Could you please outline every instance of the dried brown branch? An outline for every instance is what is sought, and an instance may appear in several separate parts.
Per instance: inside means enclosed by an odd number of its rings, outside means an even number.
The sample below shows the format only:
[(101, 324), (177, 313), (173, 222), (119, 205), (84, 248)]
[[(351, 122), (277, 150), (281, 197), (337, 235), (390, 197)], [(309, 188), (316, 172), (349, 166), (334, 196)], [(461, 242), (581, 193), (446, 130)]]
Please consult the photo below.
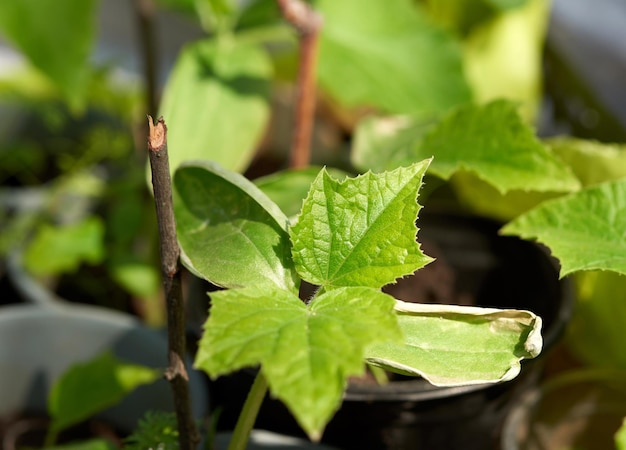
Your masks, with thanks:
[(179, 431), (179, 445), (181, 450), (193, 450), (200, 441), (193, 418), (189, 393), (188, 376), (185, 366), (186, 341), (180, 264), (179, 259), (180, 251), (177, 240), (172, 198), (171, 181), (167, 149), (167, 128), (162, 117), (154, 123), (149, 115), (149, 130), (148, 145), (154, 195), (159, 232), (162, 275), (166, 300), (168, 329), (169, 365), (166, 371), (166, 376), (172, 387)]

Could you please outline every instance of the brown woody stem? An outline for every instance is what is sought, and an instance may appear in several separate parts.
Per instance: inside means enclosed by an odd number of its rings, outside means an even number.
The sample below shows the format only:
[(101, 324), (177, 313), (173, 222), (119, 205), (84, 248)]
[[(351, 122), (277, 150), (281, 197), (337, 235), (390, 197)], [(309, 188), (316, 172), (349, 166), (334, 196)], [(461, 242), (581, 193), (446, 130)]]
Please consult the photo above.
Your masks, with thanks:
[(161, 116), (155, 124), (149, 115), (149, 126), (148, 149), (159, 233), (162, 275), (166, 301), (168, 329), (169, 365), (165, 374), (172, 388), (178, 424), (180, 450), (194, 450), (199, 440), (192, 413), (188, 382), (188, 376), (185, 365), (186, 344), (183, 300), (179, 257), (180, 253), (176, 233), (167, 147), (167, 128)]
[(300, 0), (276, 0), (282, 12), (283, 16), (295, 29), (299, 35), (299, 49), (300, 53), (299, 70), (296, 91), (296, 98), (294, 114), (294, 132), (292, 141), (290, 168), (304, 168), (310, 163), (310, 150), (315, 108), (315, 82), (318, 48), (319, 34), (322, 24), (321, 16), (307, 4)]

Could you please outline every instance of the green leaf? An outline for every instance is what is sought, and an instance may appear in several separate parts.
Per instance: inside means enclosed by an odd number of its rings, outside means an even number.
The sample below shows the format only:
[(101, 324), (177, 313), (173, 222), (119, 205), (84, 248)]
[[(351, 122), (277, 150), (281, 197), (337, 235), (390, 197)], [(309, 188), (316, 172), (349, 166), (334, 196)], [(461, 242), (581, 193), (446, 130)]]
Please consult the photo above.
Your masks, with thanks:
[(620, 144), (606, 144), (595, 141), (579, 139), (569, 137), (550, 138), (546, 142), (553, 152), (557, 155), (569, 166), (585, 187), (626, 177), (626, 145)]
[(534, 135), (533, 130), (521, 120), (513, 103), (500, 99), (483, 106), (466, 106), (458, 109), (432, 129), (417, 148), (413, 157), (416, 160), (435, 156), (429, 171), (447, 180), (455, 172), (462, 170), (469, 171), (491, 184), (502, 193), (515, 189), (526, 190), (568, 192), (579, 188), (579, 182), (565, 165), (548, 151)]
[(236, 171), (244, 170), (251, 160), (268, 122), (270, 109), (268, 99), (271, 64), (267, 55), (257, 46), (240, 44), (234, 41), (221, 41), (202, 40), (188, 46), (181, 53), (165, 89), (161, 110), (168, 127), (168, 145), (170, 164), (172, 172), (183, 160), (210, 159), (229, 169)]
[(297, 292), (299, 282), (294, 270), (291, 255), (291, 245), (287, 232), (288, 219), (277, 206), (255, 186), (241, 175), (225, 170), (214, 162), (186, 162), (176, 172), (174, 178), (174, 207), (177, 224), (178, 238), (182, 253), (181, 258), (186, 267), (196, 275), (217, 285), (229, 288), (251, 286), (263, 287), (274, 286)]
[(98, 3), (96, 0), (1, 0), (0, 5), (0, 32), (24, 54), (32, 64), (48, 76), (59, 88), (74, 109), (79, 109), (84, 106), (89, 78), (89, 60), (95, 36), (95, 15)]
[(382, 2), (378, 0), (320, 0), (314, 3), (324, 18), (324, 25), (321, 32), (318, 74), (320, 84), (331, 96), (347, 106), (373, 106), (391, 113), (404, 113), (422, 117), (443, 112), (453, 106), (469, 101), (472, 96), (463, 76), (460, 51), (453, 37), (429, 22), (411, 0), (396, 0), (392, 2)]
[[(311, 185), (320, 171), (320, 167), (309, 167), (302, 169), (281, 171), (254, 180), (255, 185), (268, 196), (271, 200), (275, 202), (288, 217), (292, 217), (298, 214), (307, 195)], [(328, 172), (334, 177), (340, 179), (345, 177), (348, 174), (338, 169), (328, 168)]]
[(535, 358), (542, 349), (541, 318), (527, 311), (507, 310), (449, 305), (416, 304), (397, 301), (396, 309), (400, 326), (405, 336), (405, 341), (402, 345), (391, 342), (374, 344), (365, 351), (368, 362), (390, 369), (423, 377), (433, 384), (439, 386), (454, 386), (498, 382), (512, 379), (520, 373), (520, 361), (525, 358)]
[(365, 347), (375, 342), (399, 339), (401, 335), (393, 313), (394, 299), (372, 288), (352, 287), (333, 290), (317, 297), (307, 306), (292, 293), (271, 288), (261, 291), (254, 289), (231, 290), (212, 293), (212, 307), (194, 364), (213, 377), (244, 367), (259, 364), (273, 394), (286, 404), (304, 429), (312, 439), (318, 439), (332, 414), (339, 408), (347, 377), (364, 373), (363, 351)]
[(536, 239), (549, 247), (555, 257), (561, 261), (561, 278), (577, 270), (610, 270), (626, 275), (626, 197), (626, 178), (620, 180), (606, 183), (554, 200), (546, 202), (509, 223), (501, 230), (503, 234), (518, 235), (526, 239)]
[[(542, 94), (543, 51), (550, 7), (550, 2), (546, 0), (532, 0), (522, 7), (498, 14), (492, 19), (473, 28), (464, 42), (464, 67), (477, 103), (482, 103), (499, 98), (505, 98), (520, 102), (522, 115), (528, 123), (535, 123)], [(490, 3), (501, 3), (502, 9), (516, 7), (519, 1), (497, 0)]]
[(209, 33), (213, 31), (219, 34), (231, 32), (236, 20), (237, 9), (231, 0), (193, 0), (196, 12), (204, 29)]
[(127, 363), (117, 359), (113, 354), (107, 352), (87, 362), (70, 367), (54, 384), (49, 395), (48, 404), (49, 413), (52, 419), (51, 430), (57, 432), (70, 426), (80, 422), (118, 402), (138, 386), (150, 383), (158, 379), (162, 375), (159, 370), (143, 366)]
[(115, 450), (119, 448), (111, 442), (105, 439), (92, 439), (84, 441), (50, 447), (46, 447), (42, 450)]
[(136, 260), (122, 260), (115, 261), (109, 266), (109, 270), (114, 280), (135, 296), (147, 298), (157, 294), (161, 286), (161, 277), (159, 272), (153, 264)]
[(571, 322), (568, 326), (567, 341), (568, 349), (575, 355), (576, 359), (589, 366), (611, 369), (626, 370), (626, 354), (624, 350), (624, 317), (626, 317), (626, 276), (606, 271), (586, 271), (573, 274), (576, 287), (576, 306)]
[(619, 450), (626, 450), (626, 417), (622, 422), (622, 424), (618, 430), (615, 435), (615, 439), (616, 449)]
[(36, 275), (52, 275), (76, 271), (82, 262), (97, 264), (103, 260), (105, 251), (104, 246), (104, 225), (99, 217), (89, 217), (79, 222), (71, 225), (57, 226), (42, 224), (34, 237), (25, 250), (23, 262), (28, 271)]
[(414, 152), (414, 147), (421, 141), (428, 130), (435, 124), (431, 121), (424, 121), (414, 120), (406, 116), (397, 116), (381, 117), (367, 116), (359, 122), (356, 129), (352, 147), (351, 159), (353, 164), (360, 169), (377, 171), (390, 170), (411, 160)]
[(293, 247), (292, 251), (296, 269), (302, 278), (327, 290), (342, 286), (366, 286), (379, 288), (415, 271), (433, 260), (422, 253), (416, 240), (417, 230), (415, 223), (420, 207), (416, 200), (423, 176), (430, 162), (426, 160), (407, 167), (379, 174), (370, 173), (340, 182), (332, 179), (324, 169), (312, 185), (297, 222), (290, 230)]
[(146, 412), (144, 417), (140, 419), (138, 425), (131, 435), (124, 440), (124, 450), (144, 450), (148, 449), (161, 450), (179, 450), (178, 432), (177, 425), (176, 416), (175, 412), (155, 411), (150, 410)]

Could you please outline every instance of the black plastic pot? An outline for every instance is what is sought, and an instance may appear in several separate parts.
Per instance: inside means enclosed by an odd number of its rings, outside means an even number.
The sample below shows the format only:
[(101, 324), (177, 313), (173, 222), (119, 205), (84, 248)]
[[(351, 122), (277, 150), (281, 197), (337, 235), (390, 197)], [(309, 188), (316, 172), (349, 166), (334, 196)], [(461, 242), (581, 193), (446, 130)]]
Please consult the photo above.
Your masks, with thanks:
[[(542, 248), (532, 243), (498, 235), (499, 224), (481, 219), (423, 214), (419, 221), (420, 230), (419, 239), (440, 254), (439, 259), (419, 275), (426, 280), (437, 276), (454, 288), (443, 294), (464, 303), (469, 302), (481, 306), (532, 310), (544, 320), (544, 353), (535, 360), (524, 361), (521, 374), (512, 381), (495, 384), (447, 388), (435, 387), (423, 380), (414, 378), (391, 382), (384, 386), (356, 384), (349, 385), (341, 408), (327, 427), (322, 441), (343, 449), (370, 449), (485, 450), (497, 448), (500, 431), (506, 414), (525, 392), (537, 385), (546, 356), (562, 334), (571, 314), (573, 299), (571, 288), (566, 281), (559, 281), (555, 263)], [(280, 402), (267, 399), (261, 411), (256, 427), (287, 433), (299, 433), (298, 427)], [(430, 290), (434, 299), (443, 288), (434, 285), (420, 290), (420, 298), (428, 300)]]

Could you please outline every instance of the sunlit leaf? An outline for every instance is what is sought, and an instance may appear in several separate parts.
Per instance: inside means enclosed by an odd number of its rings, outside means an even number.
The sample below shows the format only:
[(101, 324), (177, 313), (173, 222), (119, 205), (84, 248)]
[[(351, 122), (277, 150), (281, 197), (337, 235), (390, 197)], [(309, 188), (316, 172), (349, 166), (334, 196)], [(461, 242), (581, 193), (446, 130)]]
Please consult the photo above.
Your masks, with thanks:
[(394, 299), (374, 289), (353, 287), (337, 289), (320, 295), (307, 306), (292, 293), (270, 288), (263, 290), (251, 289), (222, 291), (211, 294), (213, 304), (194, 364), (213, 377), (244, 367), (259, 364), (273, 394), (286, 404), (304, 429), (313, 440), (319, 438), (328, 420), (339, 407), (348, 376), (362, 374), (364, 370), (363, 350), (374, 342), (400, 339), (400, 334), (393, 311)]
[(255, 186), (242, 176), (225, 170), (216, 164), (207, 161), (184, 163), (174, 176), (174, 205), (177, 224), (178, 239), (181, 247), (183, 263), (196, 275), (222, 287), (267, 286), (276, 286), (289, 290), (297, 289), (298, 284), (290, 254), (291, 246), (287, 232), (288, 219), (276, 205)]
[(246, 168), (252, 158), (269, 119), (268, 95), (271, 66), (268, 56), (258, 46), (239, 44), (235, 41), (201, 40), (190, 45), (181, 52), (165, 89), (161, 110), (168, 127), (168, 145), (171, 171), (185, 160), (204, 159), (212, 160), (231, 170), (240, 171)]
[(320, 173), (311, 188), (297, 222), (290, 230), (293, 246), (293, 256), (297, 271), (303, 279), (328, 289), (344, 286), (367, 286), (379, 288), (426, 265), (432, 259), (422, 253), (416, 240), (417, 230), (415, 223), (420, 206), (416, 200), (429, 159), (408, 167), (379, 174), (370, 173), (340, 182), (333, 179), (324, 171)]
[(416, 161), (428, 157), (435, 156), (429, 171), (447, 180), (455, 172), (463, 170), (471, 172), (492, 185), (502, 193), (516, 189), (523, 190), (569, 192), (578, 188), (580, 183), (565, 164), (551, 154), (535, 136), (531, 127), (524, 123), (517, 112), (514, 104), (501, 99), (482, 106), (468, 106), (460, 108), (443, 120), (429, 132), (415, 151), (413, 157)]
[(561, 266), (560, 274), (562, 277), (578, 270), (610, 270), (626, 275), (626, 178), (620, 180), (606, 183), (560, 198), (546, 202), (509, 223), (501, 230), (505, 234), (514, 234), (526, 239), (536, 239), (549, 247), (555, 257), (559, 259)]
[(405, 113), (421, 117), (443, 112), (453, 106), (470, 101), (471, 94), (463, 76), (460, 51), (453, 37), (427, 20), (419, 8), (411, 0), (395, 0), (391, 2), (382, 2), (378, 0), (318, 0), (314, 4), (325, 19), (321, 35), (318, 73), (321, 86), (333, 97), (347, 106), (372, 106), (391, 113)]
[(52, 80), (74, 108), (83, 108), (89, 79), (89, 60), (95, 37), (95, 14), (97, 10), (98, 1), (94, 0), (1, 0), (0, 5), (0, 32), (23, 53), (30, 62)]

